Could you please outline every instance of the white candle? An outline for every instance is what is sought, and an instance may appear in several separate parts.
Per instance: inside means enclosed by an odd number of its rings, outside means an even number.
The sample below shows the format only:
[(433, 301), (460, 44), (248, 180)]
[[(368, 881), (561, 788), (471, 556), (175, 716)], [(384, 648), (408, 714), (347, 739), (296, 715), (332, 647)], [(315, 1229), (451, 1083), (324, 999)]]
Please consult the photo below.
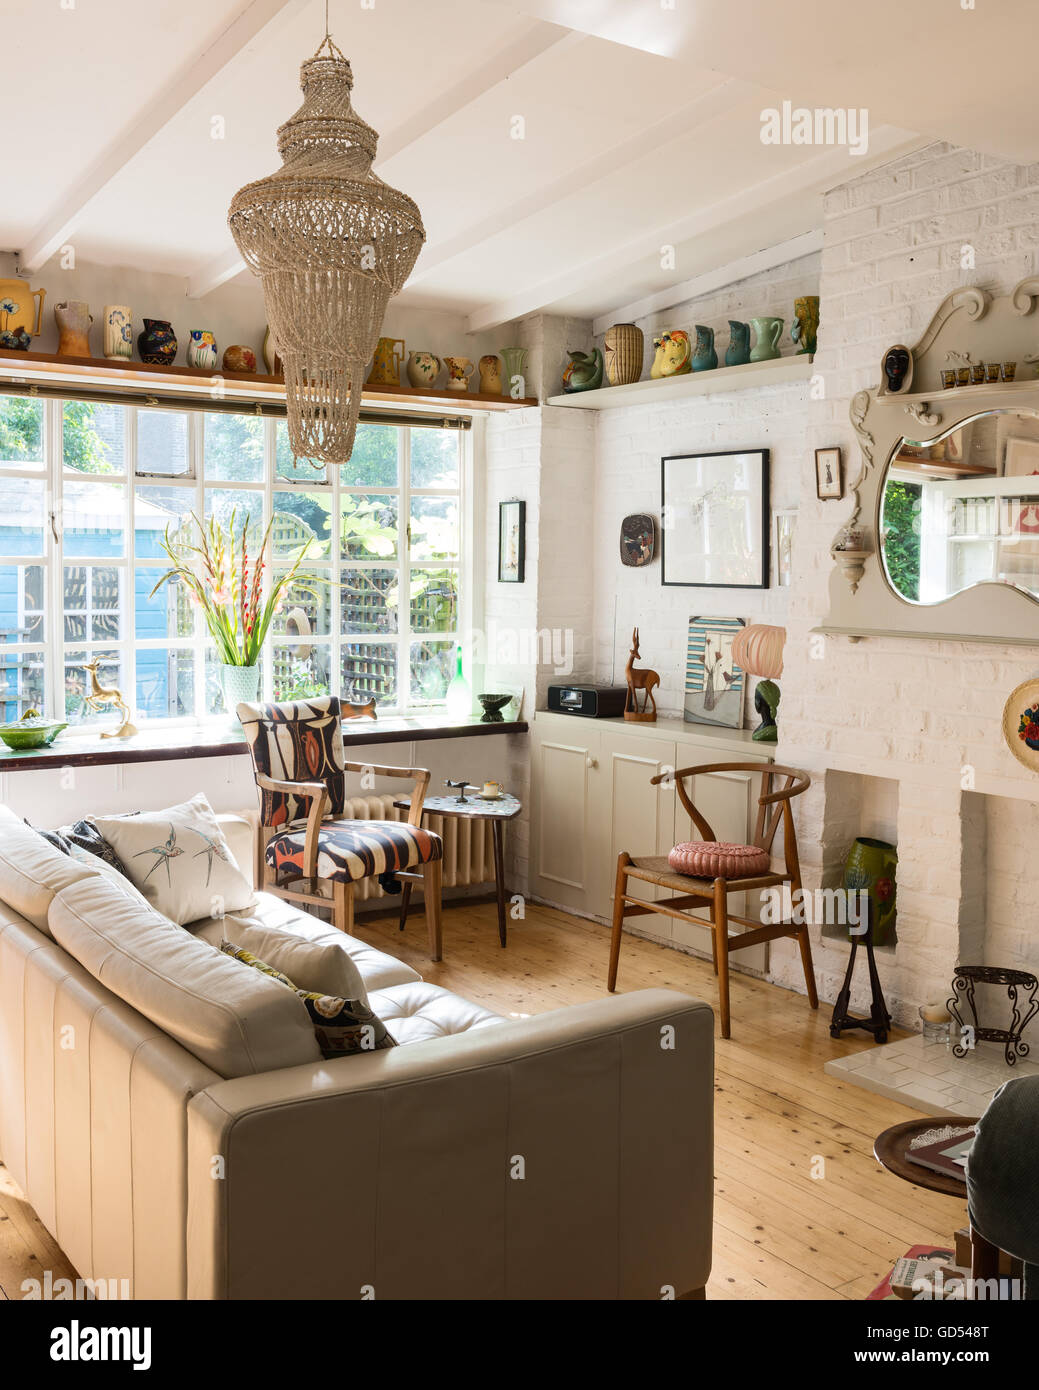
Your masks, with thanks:
[(924, 1021), (932, 1023), (942, 1023), (951, 1021), (951, 1016), (943, 1002), (933, 1002), (922, 1006), (920, 1012)]

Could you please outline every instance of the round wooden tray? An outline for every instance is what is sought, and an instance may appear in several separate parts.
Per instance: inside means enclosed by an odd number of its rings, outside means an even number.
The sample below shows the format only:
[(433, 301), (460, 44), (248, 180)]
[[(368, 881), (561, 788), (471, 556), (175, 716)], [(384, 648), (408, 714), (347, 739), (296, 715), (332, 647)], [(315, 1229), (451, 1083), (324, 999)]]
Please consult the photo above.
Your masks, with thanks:
[(887, 1170), (919, 1187), (967, 1201), (967, 1183), (911, 1162), (905, 1156), (911, 1139), (928, 1130), (946, 1125), (967, 1128), (977, 1125), (977, 1117), (950, 1116), (945, 1115), (900, 1123), (885, 1130), (878, 1135), (874, 1144), (874, 1156)]

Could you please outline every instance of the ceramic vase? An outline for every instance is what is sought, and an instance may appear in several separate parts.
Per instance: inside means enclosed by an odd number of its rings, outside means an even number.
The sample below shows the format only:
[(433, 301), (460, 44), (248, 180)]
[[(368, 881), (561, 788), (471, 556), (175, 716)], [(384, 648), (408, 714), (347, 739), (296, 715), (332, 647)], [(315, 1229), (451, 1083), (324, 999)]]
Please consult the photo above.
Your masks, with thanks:
[(191, 330), (186, 355), (186, 359), (189, 366), (210, 369), (215, 369), (218, 361), (217, 347), (214, 334), (207, 330)]
[(103, 312), (103, 355), (107, 360), (131, 360), (133, 343), (131, 310), (129, 306), (105, 305)]
[(756, 335), (756, 344), (750, 354), (750, 362), (756, 362), (778, 358), (780, 354), (778, 343), (784, 326), (784, 319), (775, 317), (761, 317), (750, 320)]
[(43, 303), (46, 293), (43, 289), (32, 291), (26, 281), (16, 279), (0, 279), (0, 334), (13, 336), (17, 340), (17, 345), (20, 350), (22, 336), (35, 337), (40, 335), (42, 328)]
[(444, 359), (448, 374), (445, 385), (447, 390), (459, 392), (466, 392), (469, 386), (469, 382), (476, 368), (474, 363), (466, 357), (455, 357), (449, 356)]
[(795, 299), (795, 322), (791, 331), (791, 337), (794, 342), (799, 344), (799, 354), (814, 354), (816, 350), (819, 319), (819, 296), (803, 296)]
[(730, 342), (725, 354), (725, 365), (730, 367), (747, 364), (750, 360), (750, 325), (744, 322), (729, 320)]
[(527, 395), (526, 383), (524, 374), (528, 350), (521, 347), (506, 347), (499, 350), (504, 364), (505, 374), (505, 393), (515, 399), (521, 399)]
[(563, 388), (565, 394), (598, 389), (601, 385), (603, 370), (603, 358), (598, 348), (593, 348), (591, 355), (579, 350), (567, 350), (570, 361), (563, 374)]
[(714, 329), (704, 325), (695, 325), (696, 337), (695, 345), (691, 361), (692, 370), (695, 372), (716, 369), (718, 365), (718, 359), (714, 344)]
[(478, 362), (479, 378), (479, 389), (481, 393), (495, 395), (502, 395), (502, 375), (501, 362), (498, 356), (493, 354), (488, 354), (481, 357)]
[(266, 326), (261, 351), (262, 358), (268, 375), (282, 376), (284, 372), (283, 362), (274, 345), (269, 326)]
[(226, 371), (244, 373), (256, 373), (256, 356), (252, 349), (245, 345), (233, 344), (225, 350), (222, 360), (222, 369)]
[(259, 689), (261, 669), (259, 665), (243, 666), (221, 664), (220, 671), (221, 686), (226, 711), (233, 716), (236, 712), (237, 706), (240, 702), (255, 702)]
[(138, 335), (138, 347), (142, 363), (164, 367), (171, 365), (176, 357), (178, 342), (171, 325), (168, 321), (156, 320), (145, 318), (143, 331)]
[(873, 940), (875, 947), (890, 944), (894, 937), (896, 914), (896, 886), (897, 852), (894, 845), (878, 839), (860, 837), (854, 841), (845, 864), (843, 883), (845, 889), (854, 892), (865, 891), (868, 897), (870, 914), (873, 925)]
[(439, 358), (430, 351), (411, 351), (406, 368), (407, 379), (412, 387), (429, 389), (433, 387), (440, 373), (442, 364)]
[(633, 384), (641, 378), (644, 353), (644, 336), (641, 329), (630, 323), (619, 323), (610, 327), (604, 336), (605, 371), (610, 386)]
[(682, 330), (666, 330), (653, 338), (655, 355), (650, 374), (652, 380), (690, 373), (692, 345), (688, 334)]
[(387, 337), (379, 337), (373, 357), (371, 370), (366, 384), (400, 386), (400, 368), (405, 356), (405, 341)]
[(89, 312), (89, 305), (82, 301), (67, 301), (55, 305), (54, 313), (60, 334), (57, 352), (58, 356), (90, 357), (89, 332), (93, 319)]

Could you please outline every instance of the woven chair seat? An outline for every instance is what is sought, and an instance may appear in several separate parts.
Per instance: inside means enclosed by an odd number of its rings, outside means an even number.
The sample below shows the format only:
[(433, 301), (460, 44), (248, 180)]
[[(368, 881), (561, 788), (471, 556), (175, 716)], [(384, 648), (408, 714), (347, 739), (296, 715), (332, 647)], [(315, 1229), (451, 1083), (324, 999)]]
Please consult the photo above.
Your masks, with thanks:
[[(708, 898), (714, 895), (714, 878), (681, 874), (672, 869), (667, 856), (634, 856), (627, 871), (629, 877), (674, 889), (685, 894), (700, 894)], [(741, 878), (730, 877), (726, 880), (731, 886), (731, 891), (742, 891), (752, 881), (754, 885), (763, 887), (784, 882), (785, 875), (770, 872), (755, 874)]]

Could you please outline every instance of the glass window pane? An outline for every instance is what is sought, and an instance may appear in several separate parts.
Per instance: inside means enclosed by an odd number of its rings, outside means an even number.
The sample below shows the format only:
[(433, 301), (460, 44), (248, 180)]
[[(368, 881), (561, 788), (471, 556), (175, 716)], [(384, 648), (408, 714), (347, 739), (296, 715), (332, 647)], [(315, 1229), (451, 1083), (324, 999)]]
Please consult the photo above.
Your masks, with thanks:
[(397, 487), (399, 474), (399, 429), (395, 426), (367, 424), (361, 423), (357, 428), (351, 459), (340, 467), (340, 479), (342, 487), (362, 487), (366, 486)]
[(446, 697), (447, 686), (455, 673), (456, 655), (454, 641), (426, 641), (411, 644), (411, 700), (421, 703), (442, 702)]
[(143, 475), (183, 476), (191, 473), (188, 440), (188, 415), (184, 412), (140, 408), (137, 412), (137, 446), (136, 471)]
[(412, 629), (417, 633), (452, 633), (456, 631), (458, 622), (458, 571), (445, 569), (438, 570), (413, 568), (411, 572), (410, 601), (410, 620)]
[(394, 496), (370, 496), (352, 494), (341, 498), (341, 554), (343, 559), (387, 560), (395, 558), (397, 553), (398, 499)]
[(398, 630), (399, 577), (397, 569), (351, 569), (341, 571), (341, 630), (344, 635), (363, 634), (392, 634)]
[(63, 544), (66, 557), (122, 557), (125, 553), (125, 487), (121, 484), (69, 480), (65, 485), (62, 511), (63, 523)]
[(44, 463), (43, 440), (43, 401), (10, 396), (0, 398), (0, 467), (35, 468), (42, 469)]
[(275, 430), (275, 454), (276, 476), (293, 481), (313, 484), (327, 481), (327, 468), (325, 464), (316, 464), (306, 459), (297, 459), (293, 456), (289, 442), (287, 426), (285, 420), (277, 420)]
[(456, 498), (413, 498), (411, 504), (411, 557), (416, 560), (457, 559), (459, 548), (458, 502)]
[(294, 644), (290, 645), (277, 644), (272, 648), (274, 700), (302, 700), (317, 696), (329, 694), (331, 690), (330, 677), (331, 654), (329, 645)]
[(94, 474), (121, 474), (125, 472), (125, 407), (114, 404), (66, 400), (63, 404), (63, 460), (65, 469)]
[(361, 703), (374, 695), (378, 706), (396, 706), (398, 701), (397, 682), (397, 646), (387, 643), (344, 643), (342, 650), (341, 673), (341, 694), (344, 699), (354, 703)]
[(273, 632), (294, 637), (329, 636), (331, 631), (331, 609), (332, 587), (329, 575), (301, 574), (282, 591), (280, 607), (275, 614), (272, 625)]
[(141, 639), (189, 638), (194, 635), (194, 612), (193, 599), (186, 587), (177, 579), (168, 580), (153, 596), (151, 592), (166, 570), (162, 565), (137, 566), (135, 573), (134, 638)]
[(0, 476), (0, 554), (10, 557), (21, 556), (42, 556), (44, 549), (45, 497), (44, 482)]
[(17, 720), (31, 708), (42, 714), (45, 713), (45, 656), (42, 651), (28, 652), (2, 651), (0, 655), (0, 717), (5, 723)]
[(0, 569), (0, 644), (17, 644), (40, 643), (46, 640), (44, 569), (42, 565), (2, 565)]
[(333, 498), (331, 491), (324, 493), (300, 491), (276, 491), (273, 498), (274, 525), (271, 536), (273, 555), (294, 558), (308, 541), (304, 562), (330, 558)]
[(167, 487), (137, 486), (135, 491), (134, 544), (136, 559), (143, 560), (154, 558), (165, 563), (167, 559), (162, 548), (162, 542), (168, 526), (172, 540), (184, 539), (185, 534), (194, 543), (198, 537), (191, 518), (196, 506), (196, 494), (193, 487)]
[(158, 648), (154, 649), (138, 649), (136, 656), (136, 709), (141, 717), (160, 719), (193, 716), (195, 711), (194, 678), (194, 653), (189, 649)]
[(457, 430), (421, 428), (411, 428), (410, 436), (411, 452), (411, 486), (416, 489), (427, 488), (453, 489), (459, 487), (459, 462), (460, 434)]
[(206, 714), (226, 714), (221, 678), (222, 666), (213, 648), (207, 646), (205, 655), (204, 696)]
[(263, 492), (257, 491), (222, 489), (205, 489), (205, 517), (215, 516), (225, 528), (229, 526), (233, 511), (235, 519), (235, 531), (239, 534), (244, 518), (249, 517), (250, 528), (258, 533), (256, 539), (257, 545), (262, 534), (263, 512)]
[(204, 414), (205, 479), (238, 482), (262, 482), (264, 475), (264, 452), (265, 422), (263, 418), (253, 415), (235, 415), (219, 413)]
[(102, 705), (99, 712), (87, 707), (86, 701), (92, 690), (91, 673), (83, 669), (83, 663), (97, 658), (99, 662), (96, 674), (98, 683), (103, 689), (119, 688), (126, 691), (121, 655), (115, 649), (87, 652), (70, 648), (65, 653), (65, 717), (70, 724), (85, 726), (100, 724), (117, 727), (120, 713), (110, 704)]
[(65, 566), (64, 577), (64, 634), (66, 642), (99, 641), (117, 641), (122, 638), (125, 607), (123, 590), (124, 570), (115, 567), (99, 565), (87, 566)]

